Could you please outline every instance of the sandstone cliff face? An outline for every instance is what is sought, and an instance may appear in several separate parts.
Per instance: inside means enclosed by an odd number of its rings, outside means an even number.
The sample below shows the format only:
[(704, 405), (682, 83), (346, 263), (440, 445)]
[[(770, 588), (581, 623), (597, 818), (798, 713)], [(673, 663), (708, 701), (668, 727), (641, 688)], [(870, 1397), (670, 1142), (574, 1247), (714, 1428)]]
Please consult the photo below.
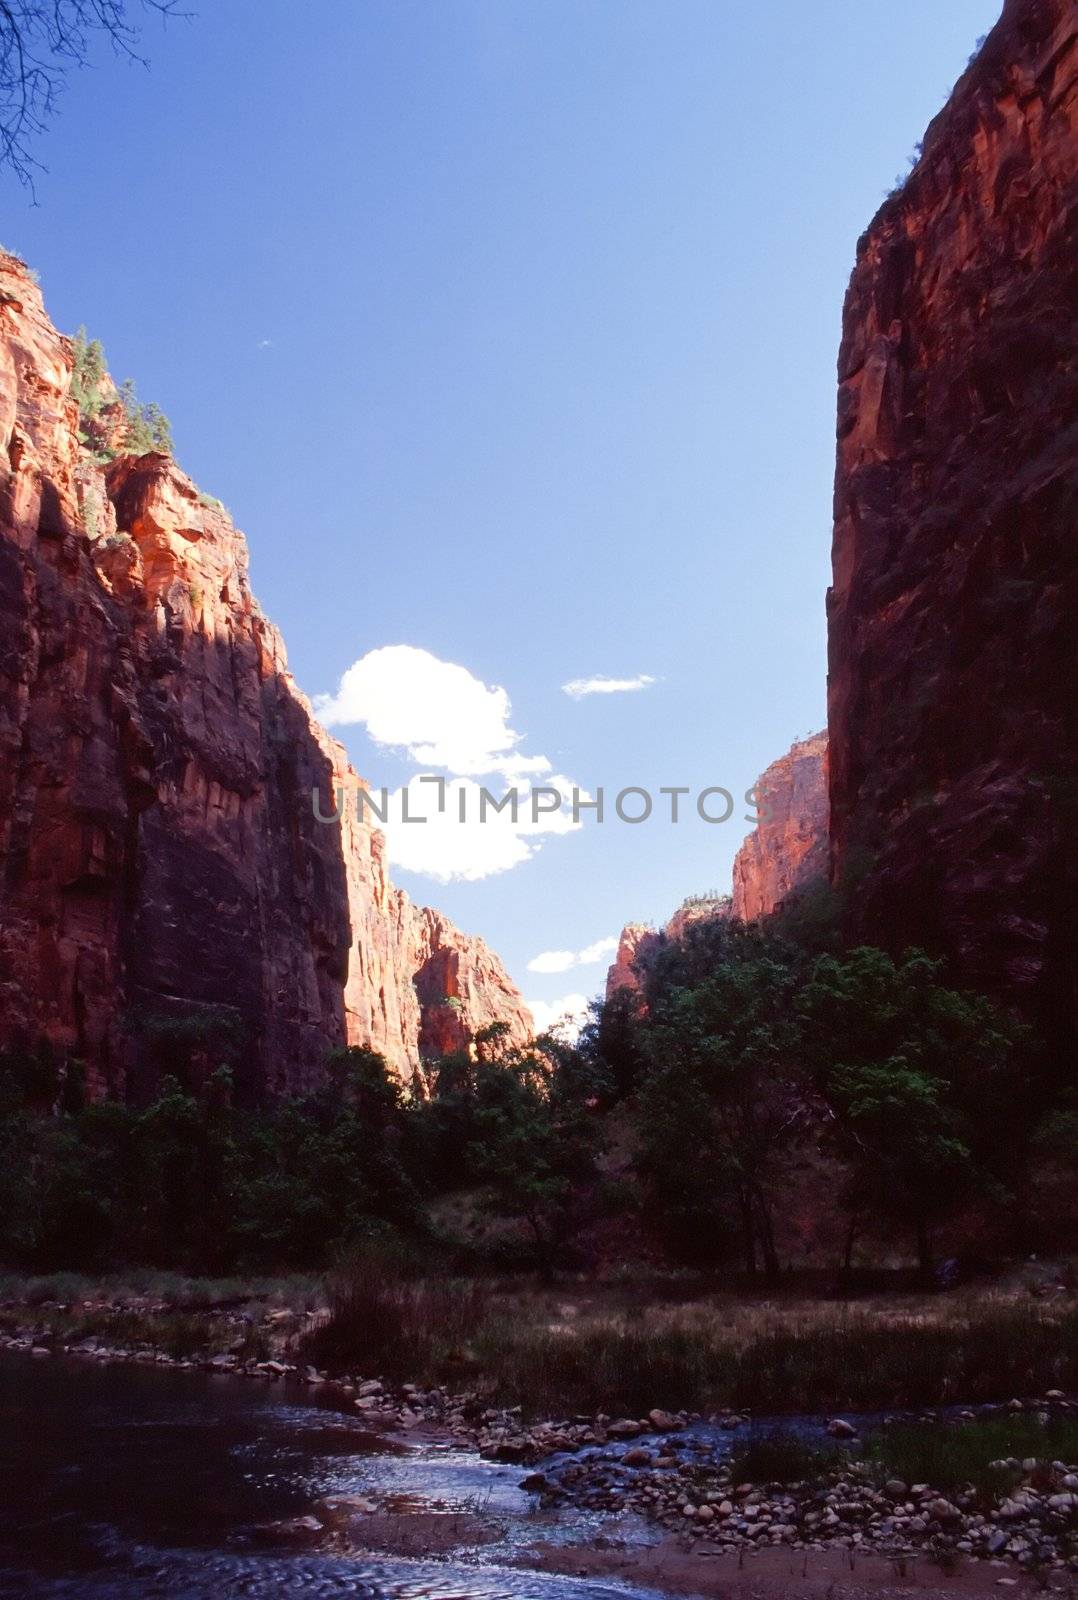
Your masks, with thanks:
[(694, 896), (684, 902), (662, 928), (657, 930), (646, 924), (630, 924), (622, 929), (614, 962), (608, 970), (605, 995), (608, 1000), (619, 991), (626, 991), (634, 995), (641, 995), (651, 964), (664, 946), (683, 937), (690, 927), (699, 922), (727, 918), (731, 913), (731, 901), (726, 897)]
[(761, 821), (740, 847), (733, 865), (733, 897), (690, 896), (659, 931), (644, 924), (628, 924), (622, 931), (614, 963), (608, 968), (606, 999), (620, 990), (640, 994), (648, 968), (666, 942), (680, 939), (695, 922), (731, 917), (748, 922), (771, 914), (794, 893), (828, 874), (827, 734), (822, 732), (794, 744), (788, 753), (768, 767), (755, 786)]
[(643, 976), (651, 959), (662, 944), (662, 933), (645, 924), (631, 923), (622, 928), (614, 961), (608, 969), (605, 993), (607, 1001), (619, 990), (638, 995), (643, 985)]
[(923, 155), (902, 190), (885, 204), (862, 239), (846, 301), (840, 358), (833, 578), (828, 604), (831, 849), (834, 876), (853, 881), (856, 932), (893, 946), (916, 940), (949, 955), (961, 977), (1059, 1021), (1074, 1004), (1067, 917), (1074, 893), (1074, 600), (1078, 374), (1075, 358), (1078, 294), (1078, 18), (1072, 0), (1008, 0), (1000, 21), (926, 135)]
[[(347, 802), (338, 821), (317, 821), (311, 792), (332, 817), (334, 792), (361, 786), (341, 746), (321, 729), (289, 674), (283, 642), (250, 593), (245, 541), (218, 503), (207, 500), (167, 456), (120, 457), (101, 470), (78, 445), (78, 409), (70, 398), (71, 346), (50, 325), (33, 282), (13, 258), (0, 261), (0, 1042), (43, 1038), (85, 1060), (96, 1092), (122, 1092), (153, 1028), (194, 1018), (240, 1031), (247, 1093), (297, 1091), (317, 1081), (327, 1048), (344, 1043), (370, 1043), (407, 1076), (426, 1052), (455, 1045), (492, 1020), (508, 1020), (514, 1043), (530, 1037), (530, 1017), (495, 956), (433, 913), (414, 908), (388, 881), (382, 836)], [(436, 959), (444, 963), (437, 999), (458, 996), (451, 1029), (428, 1009), (438, 980), (428, 971)]]
[(464, 935), (437, 911), (412, 905), (403, 893), (399, 893), (408, 927), (407, 943), (408, 963), (421, 1010), (418, 1044), (424, 1058), (469, 1048), (473, 1035), (498, 1022), (507, 1025), (506, 1041), (511, 1044), (525, 1044), (534, 1034), (531, 1015), (497, 958), (481, 939)]
[(827, 878), (828, 866), (827, 734), (823, 731), (793, 745), (787, 754), (771, 764), (757, 781), (755, 791), (761, 821), (740, 847), (733, 865), (733, 917), (750, 922), (770, 914), (783, 902), (814, 879)]

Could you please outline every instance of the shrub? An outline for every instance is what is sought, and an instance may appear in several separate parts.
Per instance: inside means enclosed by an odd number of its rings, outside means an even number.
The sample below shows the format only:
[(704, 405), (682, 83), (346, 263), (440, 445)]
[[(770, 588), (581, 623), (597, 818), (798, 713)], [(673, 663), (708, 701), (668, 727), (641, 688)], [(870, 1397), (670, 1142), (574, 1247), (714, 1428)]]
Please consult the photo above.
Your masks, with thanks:
[(126, 532), (116, 532), (106, 536), (99, 541), (99, 548), (103, 551), (126, 549), (137, 551), (136, 541)]
[(465, 1349), (481, 1325), (486, 1313), (485, 1295), (478, 1286), (450, 1281), (409, 1279), (399, 1259), (384, 1249), (368, 1248), (356, 1252), (330, 1283), (330, 1317), (303, 1341), (303, 1355), (317, 1365), (331, 1369), (432, 1382), (463, 1361)]

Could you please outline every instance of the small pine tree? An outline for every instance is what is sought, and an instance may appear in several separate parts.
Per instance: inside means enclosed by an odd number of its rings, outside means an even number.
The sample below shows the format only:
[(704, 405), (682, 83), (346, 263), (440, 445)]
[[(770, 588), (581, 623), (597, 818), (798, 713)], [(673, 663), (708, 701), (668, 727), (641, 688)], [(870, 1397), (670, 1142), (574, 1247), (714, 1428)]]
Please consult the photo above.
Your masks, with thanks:
[(143, 404), (139, 401), (133, 379), (127, 377), (121, 387), (119, 396), (126, 416), (126, 429), (124, 439), (124, 448), (128, 453), (140, 455), (155, 451), (171, 455), (173, 450), (170, 420), (155, 402)]
[(71, 383), (71, 394), (79, 406), (80, 418), (85, 422), (96, 417), (112, 397), (102, 390), (101, 386), (107, 370), (105, 354), (101, 342), (97, 340), (89, 340), (84, 326), (80, 326), (74, 339), (74, 364)]
[[(85, 327), (81, 325), (73, 340), (74, 359), (70, 393), (78, 404), (80, 416), (79, 438), (84, 447), (92, 451), (97, 440), (91, 425), (106, 407), (120, 402), (125, 419), (122, 447), (125, 452), (140, 455), (153, 452), (173, 455), (173, 442), (170, 420), (155, 402), (143, 403), (139, 399), (133, 378), (126, 378), (118, 390), (107, 385), (107, 362), (101, 341), (89, 339)], [(115, 452), (109, 447), (94, 457), (106, 461), (112, 459)]]
[(152, 401), (143, 408), (143, 417), (149, 430), (154, 449), (167, 454), (172, 455), (173, 445), (170, 421), (158, 405)]

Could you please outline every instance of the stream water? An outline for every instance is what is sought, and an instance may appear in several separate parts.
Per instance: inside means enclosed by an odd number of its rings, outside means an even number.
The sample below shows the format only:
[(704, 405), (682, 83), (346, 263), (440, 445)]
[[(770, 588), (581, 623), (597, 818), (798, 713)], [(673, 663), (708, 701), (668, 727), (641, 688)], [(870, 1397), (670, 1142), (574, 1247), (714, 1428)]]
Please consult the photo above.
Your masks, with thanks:
[[(474, 1452), (422, 1434), (390, 1436), (374, 1433), (332, 1391), (168, 1368), (0, 1352), (0, 1599), (153, 1600), (362, 1596), (372, 1600), (609, 1600), (628, 1591), (599, 1583), (532, 1572), (512, 1563), (533, 1542), (574, 1543), (601, 1532), (622, 1542), (649, 1541), (656, 1534), (633, 1513), (576, 1508), (542, 1511), (519, 1484), (528, 1468), (485, 1461)], [(450, 1526), (451, 1554), (420, 1559), (344, 1554), (301, 1545), (279, 1524), (308, 1515), (317, 1502), (331, 1496), (359, 1496), (377, 1518), (405, 1512), (408, 1528), (421, 1528), (416, 1512), (463, 1519)], [(823, 1416), (759, 1418), (731, 1432), (704, 1421), (650, 1444), (683, 1459), (723, 1457), (749, 1432), (779, 1426), (818, 1444), (825, 1439)], [(596, 1461), (598, 1482), (621, 1483), (622, 1445), (612, 1443), (574, 1458)], [(878, 1415), (856, 1418), (862, 1436), (879, 1424)]]
[[(516, 1549), (536, 1538), (567, 1537), (583, 1529), (536, 1513), (533, 1500), (518, 1487), (522, 1468), (483, 1461), (473, 1453), (430, 1443), (404, 1446), (366, 1431), (355, 1412), (346, 1415), (313, 1392), (215, 1375), (65, 1359), (0, 1355), (0, 1597), (76, 1597), (80, 1600), (212, 1599), (361, 1596), (382, 1600), (599, 1600), (615, 1591), (593, 1583), (515, 1570), (507, 1564)], [(273, 1523), (307, 1514), (314, 1501), (331, 1494), (368, 1495), (383, 1509), (477, 1514), (500, 1530), (498, 1542), (437, 1559), (353, 1558), (297, 1548), (274, 1532)]]

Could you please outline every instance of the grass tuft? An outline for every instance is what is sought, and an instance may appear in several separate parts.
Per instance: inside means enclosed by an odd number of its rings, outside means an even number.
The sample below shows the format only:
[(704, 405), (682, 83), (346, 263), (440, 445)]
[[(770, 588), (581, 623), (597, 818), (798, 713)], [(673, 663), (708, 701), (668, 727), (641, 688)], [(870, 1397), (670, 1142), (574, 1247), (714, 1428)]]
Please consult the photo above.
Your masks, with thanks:
[(1035, 1414), (987, 1417), (959, 1425), (905, 1424), (885, 1428), (868, 1442), (865, 1458), (881, 1479), (896, 1477), (907, 1483), (926, 1482), (945, 1492), (971, 1487), (985, 1503), (1024, 1477), (1021, 1468), (993, 1467), (993, 1462), (1034, 1457), (1040, 1462), (1078, 1462), (1078, 1418), (1052, 1417), (1041, 1423)]
[(450, 1281), (409, 1279), (397, 1264), (379, 1252), (365, 1252), (357, 1256), (331, 1280), (329, 1317), (305, 1337), (300, 1347), (303, 1358), (324, 1369), (432, 1382), (466, 1365), (465, 1345), (486, 1320), (486, 1296), (481, 1286)]

